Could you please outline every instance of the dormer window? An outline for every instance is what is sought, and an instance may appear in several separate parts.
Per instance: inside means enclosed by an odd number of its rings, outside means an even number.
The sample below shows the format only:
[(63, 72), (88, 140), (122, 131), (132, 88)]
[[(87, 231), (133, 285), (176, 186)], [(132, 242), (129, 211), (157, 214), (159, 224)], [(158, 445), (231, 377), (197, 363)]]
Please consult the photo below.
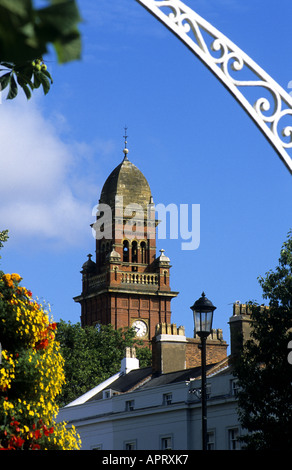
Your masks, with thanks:
[(117, 392), (112, 389), (106, 389), (104, 390), (103, 391), (103, 399), (106, 399), (111, 398), (119, 393)]

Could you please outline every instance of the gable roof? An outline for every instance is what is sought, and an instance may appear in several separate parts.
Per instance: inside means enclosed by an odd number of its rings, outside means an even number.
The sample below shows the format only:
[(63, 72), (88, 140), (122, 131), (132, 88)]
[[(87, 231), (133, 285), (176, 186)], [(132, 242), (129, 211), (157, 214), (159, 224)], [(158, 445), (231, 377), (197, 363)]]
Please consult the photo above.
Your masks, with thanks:
[[(134, 370), (124, 375), (122, 375), (112, 382), (108, 388), (119, 394), (133, 391), (138, 389), (143, 390), (165, 385), (188, 381), (188, 380), (201, 377), (201, 367), (197, 367), (189, 369), (163, 374), (152, 374), (152, 370), (149, 366), (148, 368)], [(103, 397), (103, 391), (108, 387), (104, 387), (86, 401), (90, 402), (102, 399)], [(207, 366), (207, 373), (215, 365), (213, 364)]]
[[(192, 379), (201, 379), (201, 365), (193, 368), (167, 373), (163, 374), (153, 373), (151, 367), (131, 370), (129, 373), (120, 372), (109, 378), (66, 406), (67, 407), (99, 400), (103, 399), (103, 392), (109, 389), (118, 394), (128, 393), (135, 390), (145, 390), (171, 384), (190, 381)], [(211, 364), (206, 366), (206, 370), (207, 376), (219, 375), (227, 373), (231, 369), (230, 356), (217, 363)]]
[(103, 398), (103, 391), (108, 388), (118, 393), (125, 393), (137, 388), (138, 386), (146, 380), (151, 378), (152, 369), (153, 368), (150, 367), (146, 368), (133, 370), (125, 374), (120, 375), (117, 379), (112, 382), (109, 387), (105, 386), (100, 390), (95, 395), (91, 396), (89, 400), (86, 400), (89, 402), (101, 399)]

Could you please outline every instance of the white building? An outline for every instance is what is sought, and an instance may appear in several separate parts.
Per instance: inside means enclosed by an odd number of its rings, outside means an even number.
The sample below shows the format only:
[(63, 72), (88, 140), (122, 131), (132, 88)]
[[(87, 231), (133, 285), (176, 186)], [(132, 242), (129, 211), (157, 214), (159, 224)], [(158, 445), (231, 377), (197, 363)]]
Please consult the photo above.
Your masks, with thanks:
[[(82, 441), (82, 450), (96, 449), (103, 450), (164, 450), (168, 449), (179, 450), (201, 450), (201, 430), (200, 367), (183, 368), (166, 373), (162, 370), (156, 373), (152, 368), (139, 369), (139, 362), (135, 357), (134, 351), (128, 351), (122, 362), (120, 372), (60, 410), (58, 419), (76, 427)], [(230, 363), (230, 356), (215, 364), (207, 366), (207, 380), (208, 448), (216, 450), (240, 449), (238, 438), (242, 433), (237, 414), (236, 385)], [(167, 344), (167, 352), (170, 346), (179, 349), (185, 337), (161, 335), (155, 340), (160, 343), (159, 352), (163, 351), (163, 344)], [(230, 325), (243, 317), (232, 318)], [(165, 370), (169, 370), (169, 364), (165, 364)]]

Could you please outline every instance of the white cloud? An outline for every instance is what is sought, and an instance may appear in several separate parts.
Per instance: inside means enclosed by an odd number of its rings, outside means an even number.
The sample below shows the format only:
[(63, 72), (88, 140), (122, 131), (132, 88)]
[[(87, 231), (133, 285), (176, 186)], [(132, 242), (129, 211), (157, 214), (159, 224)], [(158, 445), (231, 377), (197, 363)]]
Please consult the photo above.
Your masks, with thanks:
[(104, 154), (110, 153), (112, 146), (110, 142), (97, 141), (91, 145), (86, 143), (79, 142), (67, 143), (57, 130), (61, 117), (54, 123), (42, 113), (41, 108), (32, 101), (28, 103), (18, 98), (15, 102), (5, 102), (0, 109), (0, 229), (8, 228), (12, 239), (18, 241), (25, 237), (31, 241), (43, 243), (47, 241), (53, 242), (58, 245), (71, 246), (80, 242), (84, 237), (88, 235), (89, 225), (92, 221), (91, 212), (92, 198), (98, 198), (98, 182), (93, 179), (93, 167), (96, 163), (93, 158), (94, 151), (97, 149)]

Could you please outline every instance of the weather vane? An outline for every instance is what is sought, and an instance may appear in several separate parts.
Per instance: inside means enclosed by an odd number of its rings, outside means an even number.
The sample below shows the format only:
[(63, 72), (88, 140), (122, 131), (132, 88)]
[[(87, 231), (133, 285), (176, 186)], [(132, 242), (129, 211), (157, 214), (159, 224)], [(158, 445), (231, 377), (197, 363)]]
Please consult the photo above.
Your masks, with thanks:
[(125, 140), (124, 139), (125, 147), (123, 151), (123, 152), (125, 156), (126, 159), (128, 153), (127, 144), (127, 140), (128, 136), (127, 133), (127, 129), (126, 125), (124, 129), (125, 131), (125, 135), (123, 136)]
[(125, 135), (123, 136), (125, 140), (124, 142), (125, 144), (125, 149), (127, 146), (127, 139), (128, 135), (127, 134), (127, 129), (128, 129), (125, 125), (124, 129), (125, 131)]

